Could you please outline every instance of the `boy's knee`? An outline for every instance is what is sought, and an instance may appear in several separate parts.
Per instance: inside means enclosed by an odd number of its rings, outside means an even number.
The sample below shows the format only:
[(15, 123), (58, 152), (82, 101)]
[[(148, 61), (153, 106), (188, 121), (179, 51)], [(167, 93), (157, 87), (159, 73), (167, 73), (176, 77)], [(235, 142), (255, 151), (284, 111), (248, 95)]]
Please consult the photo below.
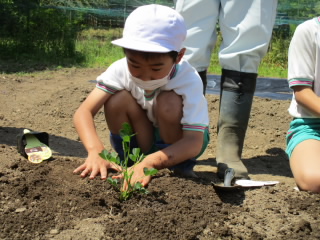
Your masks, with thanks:
[(116, 100), (115, 99), (119, 100), (124, 101), (127, 99), (133, 99), (133, 97), (131, 93), (126, 90), (123, 90), (119, 91), (113, 95), (112, 96), (110, 99)]
[(182, 101), (182, 97), (178, 95), (173, 91), (169, 91), (160, 93), (157, 99), (157, 114), (161, 116), (167, 117), (181, 115), (182, 113), (182, 108), (183, 106)]
[(133, 98), (131, 94), (127, 91), (126, 90), (122, 90), (118, 92), (111, 96), (105, 104), (105, 108), (109, 109), (107, 110), (109, 111), (113, 109), (116, 110), (117, 108), (118, 110), (122, 103), (123, 104), (128, 105), (129, 102), (133, 100)]
[(312, 174), (308, 173), (310, 174), (305, 174), (297, 183), (297, 184), (301, 190), (315, 192), (320, 193), (320, 175), (318, 174)]

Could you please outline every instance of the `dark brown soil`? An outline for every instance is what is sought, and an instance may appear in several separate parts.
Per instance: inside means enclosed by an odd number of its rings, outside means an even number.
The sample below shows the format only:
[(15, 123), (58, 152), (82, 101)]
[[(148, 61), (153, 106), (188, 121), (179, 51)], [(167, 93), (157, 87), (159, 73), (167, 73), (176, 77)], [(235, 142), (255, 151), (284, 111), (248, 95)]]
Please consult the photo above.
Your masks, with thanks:
[[(177, 239), (186, 240), (199, 239), (203, 240), (216, 239), (320, 239), (320, 195), (295, 190), (295, 185), (285, 153), (285, 136), (290, 120), (287, 110), (290, 101), (255, 98), (243, 153), (244, 163), (248, 168), (252, 180), (276, 180), (281, 183), (273, 186), (251, 189), (220, 191), (214, 189), (211, 182), (217, 181), (215, 155), (218, 96), (207, 95), (211, 117), (211, 142), (207, 150), (201, 157), (196, 168), (199, 179), (187, 179), (174, 176), (167, 170), (162, 170), (153, 180), (148, 188), (150, 195), (138, 195), (125, 202), (119, 202), (117, 194), (106, 181), (83, 179), (71, 172), (85, 160), (86, 153), (73, 126), (72, 117), (76, 109), (94, 86), (92, 82), (104, 69), (79, 69), (73, 68), (54, 71), (46, 71), (29, 74), (0, 74), (0, 230), (0, 239), (60, 239), (155, 239), (160, 240)], [(53, 158), (40, 164), (31, 164), (16, 151), (16, 136), (25, 128), (40, 131), (47, 131), (50, 135), (50, 146), (54, 153)], [(109, 150), (108, 131), (102, 111), (96, 116), (97, 130)]]

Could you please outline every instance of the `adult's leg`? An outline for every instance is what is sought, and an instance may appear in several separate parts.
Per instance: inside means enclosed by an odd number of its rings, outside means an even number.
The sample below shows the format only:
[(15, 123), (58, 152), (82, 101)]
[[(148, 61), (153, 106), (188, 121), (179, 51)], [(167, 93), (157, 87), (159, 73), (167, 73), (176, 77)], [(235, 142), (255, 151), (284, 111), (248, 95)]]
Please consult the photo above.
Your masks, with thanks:
[(217, 150), (218, 176), (223, 179), (226, 168), (234, 168), (236, 178), (248, 178), (248, 172), (241, 160), (243, 145), (251, 110), (252, 102), (256, 84), (257, 75), (257, 71), (262, 58), (266, 54), (271, 36), (276, 12), (277, 0), (263, 1), (265, 0), (247, 0), (239, 1), (221, 0), (221, 7), (224, 11), (220, 11), (219, 22), (223, 40), (219, 54), (219, 58), (222, 68), (220, 99), (220, 110), (218, 124), (218, 139)]
[(254, 93), (257, 74), (253, 73), (242, 73), (237, 71), (225, 70), (223, 68), (221, 82), (220, 105), (219, 110), (218, 133), (217, 151), (218, 175), (220, 178), (224, 178), (224, 174), (227, 168), (233, 168), (235, 171), (235, 177), (240, 178), (248, 178), (248, 172), (241, 160), (241, 156), (246, 132), (250, 115), (252, 101)]
[(153, 128), (152, 124), (148, 118), (146, 113), (128, 91), (123, 90), (113, 95), (107, 102), (104, 107), (106, 120), (110, 131), (113, 134), (119, 134), (123, 123), (128, 122), (132, 127), (135, 134), (136, 132), (136, 138), (140, 149), (145, 153), (149, 151), (152, 146), (153, 142)]
[(275, 20), (277, 5), (278, 0), (243, 0), (239, 1), (235, 0), (221, 0), (221, 7), (222, 9), (219, 14), (219, 24), (223, 39), (220, 49), (219, 56), (219, 60), (222, 68), (235, 71), (251, 73), (257, 73), (261, 61), (267, 52)]
[(210, 63), (211, 54), (212, 50), (215, 45), (217, 36), (216, 33), (216, 25), (219, 13), (220, 4), (220, 0), (176, 0), (176, 9), (184, 18), (187, 28), (187, 36), (184, 45), (187, 49), (185, 55), (184, 55), (191, 65), (196, 68), (203, 82), (204, 92), (205, 94), (207, 83), (207, 68), (209, 67)]
[(290, 161), (290, 166), (295, 179), (296, 183), (301, 190), (316, 192), (320, 193), (320, 141), (312, 139), (310, 139), (302, 142), (297, 145), (294, 149), (291, 156)]

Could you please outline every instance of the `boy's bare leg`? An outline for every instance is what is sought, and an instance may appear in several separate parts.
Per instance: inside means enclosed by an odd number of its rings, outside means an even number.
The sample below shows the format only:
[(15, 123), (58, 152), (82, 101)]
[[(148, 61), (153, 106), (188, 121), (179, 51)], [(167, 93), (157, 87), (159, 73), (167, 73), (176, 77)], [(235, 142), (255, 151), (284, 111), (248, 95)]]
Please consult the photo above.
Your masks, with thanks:
[(302, 142), (297, 145), (293, 151), (290, 159), (290, 163), (291, 169), (298, 187), (302, 190), (317, 192), (320, 192), (320, 141), (312, 139), (310, 139)]
[[(154, 109), (158, 124), (161, 138), (164, 142), (168, 144), (172, 144), (178, 141), (182, 138), (183, 134), (181, 123), (181, 120), (183, 115), (182, 108), (183, 108), (182, 97), (171, 91), (159, 93), (156, 104)], [(193, 172), (193, 167), (195, 163), (195, 159), (187, 161), (172, 168), (174, 174), (185, 177), (190, 177), (197, 178), (197, 175)]]
[(183, 116), (182, 110), (183, 106), (182, 101), (182, 97), (178, 95), (173, 91), (166, 91), (168, 92), (163, 92), (158, 95), (156, 103), (154, 110), (157, 121), (159, 127), (161, 139), (167, 144), (171, 144), (177, 141), (182, 138), (182, 133), (183, 135), (181, 124), (182, 114)]
[(119, 134), (120, 131), (124, 122), (128, 123), (132, 126), (133, 130), (137, 135), (136, 136), (139, 146), (143, 152), (148, 152), (153, 144), (153, 128), (152, 124), (149, 120), (146, 113), (128, 91), (123, 90), (113, 95), (107, 102), (104, 107), (106, 120), (110, 131), (115, 134)]

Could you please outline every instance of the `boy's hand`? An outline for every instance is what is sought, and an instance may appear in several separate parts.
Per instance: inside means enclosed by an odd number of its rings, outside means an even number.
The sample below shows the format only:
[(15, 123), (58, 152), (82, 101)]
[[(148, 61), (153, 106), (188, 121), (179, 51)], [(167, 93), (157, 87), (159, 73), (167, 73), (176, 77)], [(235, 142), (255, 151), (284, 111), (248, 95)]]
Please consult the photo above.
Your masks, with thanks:
[(102, 179), (107, 179), (108, 169), (113, 169), (117, 171), (118, 171), (122, 168), (116, 164), (110, 162), (103, 159), (97, 154), (98, 155), (92, 156), (88, 156), (84, 164), (81, 165), (73, 171), (74, 175), (81, 172), (80, 176), (83, 177), (87, 177), (85, 176), (90, 175), (89, 178), (94, 179), (100, 172), (101, 178)]
[[(144, 172), (144, 168), (151, 168), (150, 166), (146, 166), (143, 161), (135, 166), (128, 169), (128, 175), (129, 175), (133, 172), (132, 178), (131, 179), (130, 184), (133, 185), (138, 182), (140, 182), (141, 183), (143, 187), (145, 187), (151, 182), (152, 178), (151, 176), (146, 176)], [(123, 174), (119, 174), (121, 175), (112, 176), (113, 179), (116, 179), (123, 178)], [(123, 186), (123, 190), (127, 190), (128, 188), (128, 184), (126, 181)]]

